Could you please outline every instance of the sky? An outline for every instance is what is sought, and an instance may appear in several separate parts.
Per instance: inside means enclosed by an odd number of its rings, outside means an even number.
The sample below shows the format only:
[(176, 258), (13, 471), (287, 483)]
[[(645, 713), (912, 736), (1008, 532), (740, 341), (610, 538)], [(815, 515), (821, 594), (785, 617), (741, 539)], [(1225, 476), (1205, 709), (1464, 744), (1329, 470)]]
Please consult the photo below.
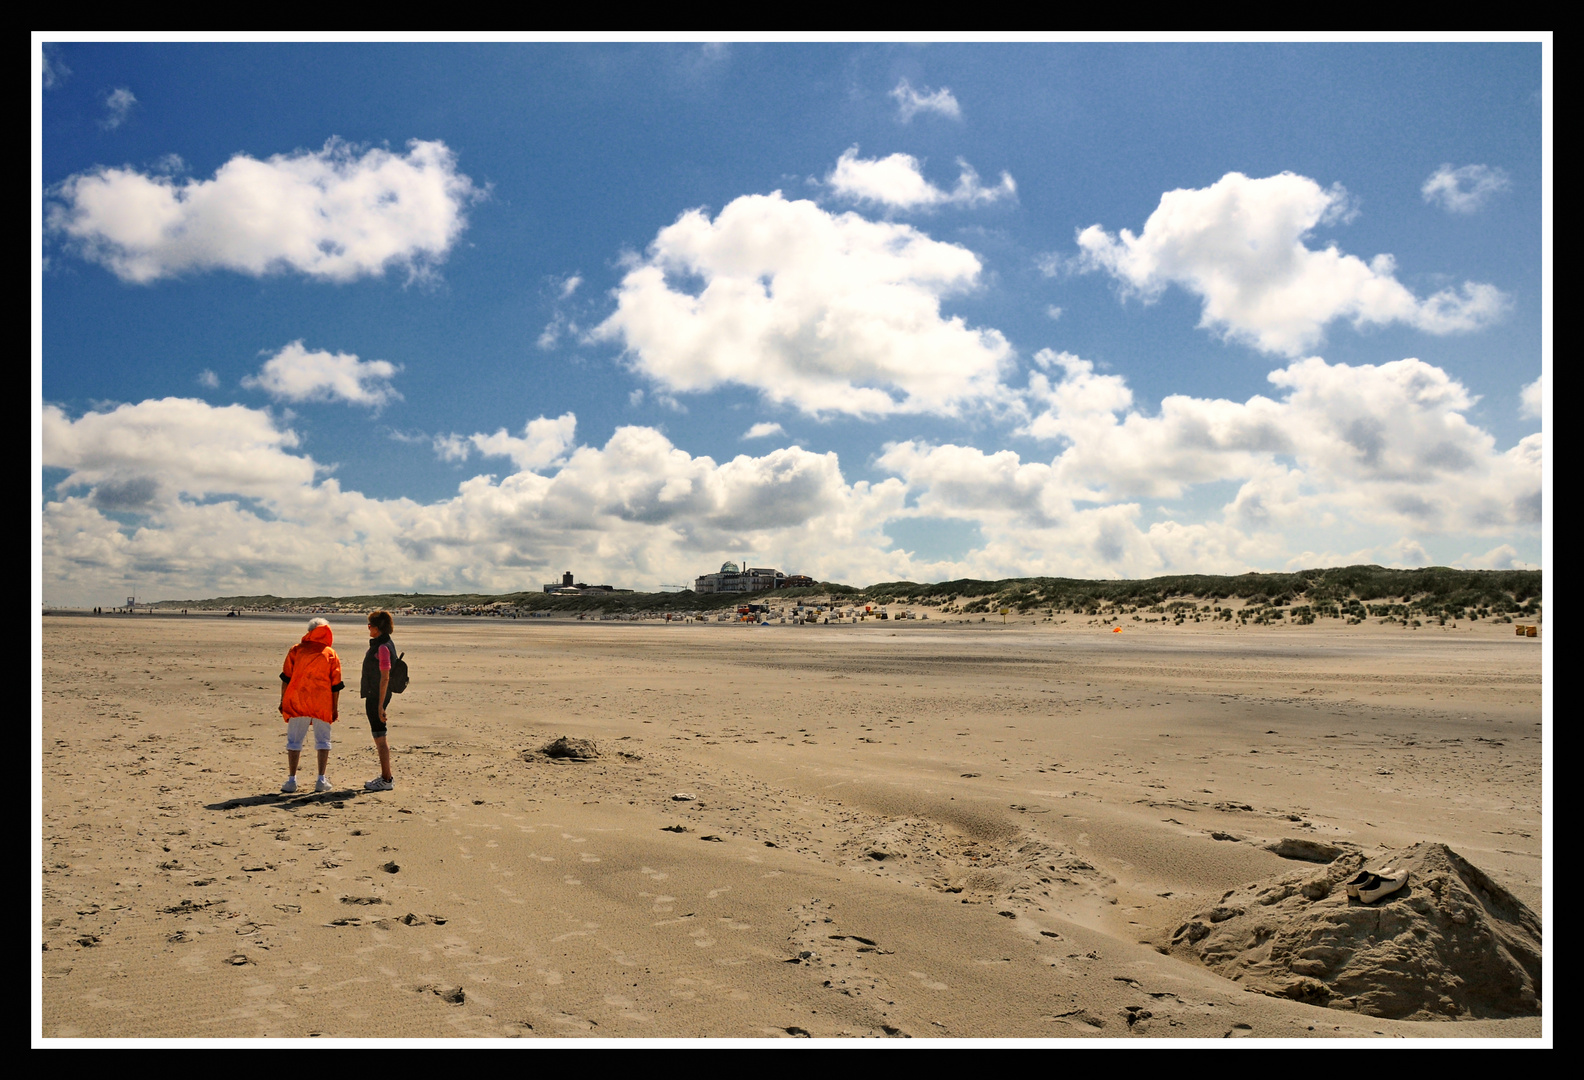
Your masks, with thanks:
[(35, 40), (37, 232), (35, 367), (43, 601), (66, 606), (217, 596), (536, 590), (569, 569), (582, 581), (639, 589), (685, 586), (728, 559), (851, 584), (1043, 575), (1097, 578), (1282, 570), (1360, 563), (1508, 568), (1540, 565), (1548, 299), (1541, 43), (108, 43)]

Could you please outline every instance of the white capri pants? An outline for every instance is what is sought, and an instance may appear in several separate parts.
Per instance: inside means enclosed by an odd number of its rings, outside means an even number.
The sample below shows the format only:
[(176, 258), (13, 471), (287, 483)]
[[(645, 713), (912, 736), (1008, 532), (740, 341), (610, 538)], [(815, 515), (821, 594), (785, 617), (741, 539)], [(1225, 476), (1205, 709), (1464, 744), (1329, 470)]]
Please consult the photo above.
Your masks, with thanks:
[(298, 752), (302, 750), (310, 725), (314, 734), (314, 749), (327, 751), (331, 749), (331, 723), (322, 719), (306, 717), (297, 717), (289, 719), (287, 727), (287, 751)]

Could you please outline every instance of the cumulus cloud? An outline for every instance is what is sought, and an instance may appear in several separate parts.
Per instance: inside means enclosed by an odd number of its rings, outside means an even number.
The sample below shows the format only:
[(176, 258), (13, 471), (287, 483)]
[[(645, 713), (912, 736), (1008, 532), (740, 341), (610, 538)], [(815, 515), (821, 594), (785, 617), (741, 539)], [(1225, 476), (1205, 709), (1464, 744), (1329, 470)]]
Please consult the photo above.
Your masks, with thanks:
[[(775, 565), (853, 579), (882, 579), (900, 567), (886, 557), (879, 523), (902, 507), (898, 481), (846, 483), (834, 454), (815, 454), (795, 447), (721, 461), (689, 455), (652, 428), (620, 427), (602, 447), (570, 447), (574, 416), (534, 420), (516, 443), (482, 435), (489, 450), (538, 465), (552, 452), (562, 457), (553, 475), (525, 469), (501, 478), (477, 475), (460, 484), (454, 496), (426, 505), (406, 499), (374, 499), (342, 488), (307, 456), (296, 452), (297, 436), (263, 411), (168, 398), (70, 418), (52, 405), (44, 414), (44, 464), (69, 471), (44, 508), (44, 573), (51, 602), (101, 602), (136, 574), (140, 593), (177, 597), (265, 591), (286, 594), (381, 588), (499, 591), (532, 588), (566, 565), (584, 565), (600, 577), (641, 587), (690, 580), (729, 553), (749, 551)], [(116, 519), (129, 512), (139, 517), (134, 525)]]
[(404, 155), (377, 148), (361, 152), (333, 139), (321, 151), (276, 155), (262, 161), (239, 153), (207, 180), (143, 173), (128, 167), (104, 167), (71, 176), (51, 190), (48, 230), (86, 258), (105, 266), (126, 282), (145, 283), (185, 273), (224, 269), (255, 276), (288, 271), (338, 283), (381, 274), (393, 266), (421, 276), (442, 262), (465, 226), (464, 207), (482, 192), (456, 168), (455, 156), (442, 142), (413, 140)]
[(465, 437), (454, 434), (436, 438), (435, 450), (443, 460), (465, 460), (472, 451), (486, 457), (507, 457), (520, 470), (537, 471), (563, 462), (564, 456), (573, 443), (576, 426), (575, 414), (568, 412), (555, 419), (540, 417), (526, 423), (522, 437), (510, 435), (503, 427), (493, 434), (475, 434)]
[(1542, 375), (1522, 388), (1521, 397), (1520, 412), (1523, 416), (1538, 419), (1542, 418), (1546, 386), (1545, 377)]
[(123, 87), (114, 90), (105, 96), (106, 115), (98, 121), (100, 127), (105, 130), (113, 130), (119, 127), (128, 117), (137, 100), (134, 94), (128, 89)]
[(960, 105), (946, 86), (932, 91), (927, 88), (915, 89), (904, 76), (888, 94), (897, 103), (899, 119), (904, 123), (910, 122), (914, 116), (921, 112), (928, 112), (956, 119), (961, 117)]
[(312, 484), (317, 469), (309, 459), (289, 453), (300, 441), (294, 431), (282, 428), (265, 412), (240, 406), (214, 406), (196, 399), (167, 398), (122, 405), (103, 412), (89, 412), (73, 422), (55, 405), (44, 406), (42, 424), (45, 466), (69, 470), (60, 490), (111, 484), (113, 490), (153, 491), (141, 504), (185, 492), (201, 495), (219, 491), (250, 497), (262, 497)]
[(343, 401), (349, 404), (378, 408), (402, 397), (389, 383), (399, 369), (396, 365), (384, 360), (363, 361), (353, 354), (306, 350), (300, 339), (289, 344), (265, 362), (258, 375), (245, 377), (241, 382), (245, 387), (262, 390), (278, 401), (300, 402), (317, 401)]
[(1421, 300), (1395, 278), (1395, 263), (1390, 255), (1377, 255), (1368, 263), (1331, 245), (1319, 250), (1307, 244), (1311, 229), (1349, 214), (1352, 205), (1345, 191), (1290, 173), (1255, 180), (1234, 171), (1205, 189), (1181, 189), (1165, 193), (1138, 236), (1124, 228), (1114, 236), (1095, 224), (1077, 233), (1082, 266), (1110, 273), (1129, 291), (1151, 302), (1173, 283), (1198, 295), (1203, 303), (1200, 325), (1270, 353), (1295, 356), (1321, 342), (1327, 324), (1343, 318), (1358, 328), (1400, 322), (1437, 335), (1468, 331), (1488, 325), (1507, 310), (1507, 297), (1493, 286), (1469, 281)]
[[(43, 518), (45, 589), (51, 603), (100, 602), (134, 575), (148, 595), (304, 594), (377, 590), (498, 591), (531, 588), (568, 564), (634, 587), (686, 581), (732, 552), (824, 579), (860, 582), (1038, 575), (1109, 577), (1364, 562), (1423, 565), (1433, 537), (1489, 537), (1462, 560), (1469, 565), (1524, 565), (1516, 553), (1538, 533), (1542, 441), (1537, 434), (1504, 451), (1465, 417), (1473, 398), (1443, 371), (1417, 360), (1354, 366), (1305, 359), (1271, 373), (1272, 394), (1240, 402), (1174, 395), (1152, 414), (1140, 410), (1124, 379), (1070, 354), (1043, 352), (1030, 381), (1027, 435), (1058, 443), (1048, 460), (1003, 450), (912, 440), (890, 444), (876, 462), (885, 480), (847, 481), (836, 455), (787, 447), (721, 461), (688, 453), (651, 427), (619, 427), (602, 446), (577, 446), (575, 415), (531, 419), (519, 433), (452, 434), (434, 443), (450, 459), (496, 458), (511, 462), (506, 475), (470, 475), (451, 497), (428, 503), (349, 492), (299, 448), (298, 435), (270, 411), (184, 399), (149, 400), (70, 417), (53, 405), (43, 413), (44, 465), (66, 475), (47, 495)], [(976, 547), (959, 558), (932, 560), (892, 549), (883, 524), (913, 517), (973, 522)], [(1145, 513), (1142, 506), (1214, 481), (1237, 489), (1219, 510)]]
[[(1541, 439), (1532, 435), (1505, 452), (1466, 417), (1474, 398), (1443, 370), (1415, 359), (1379, 365), (1331, 364), (1313, 357), (1270, 373), (1276, 393), (1239, 402), (1171, 394), (1152, 415), (1139, 409), (1125, 380), (1071, 354), (1041, 350), (1026, 393), (1029, 416), (1019, 434), (1062, 444), (1050, 460), (1028, 459), (1014, 451), (910, 440), (889, 444), (876, 465), (902, 480), (909, 498), (903, 515), (976, 522), (986, 543), (959, 561), (913, 566), (914, 578), (1042, 574), (1108, 577), (1184, 572), (1241, 572), (1248, 569), (1369, 562), (1416, 566), (1428, 562), (1423, 536), (1530, 534), (1539, 524)], [(1181, 516), (1163, 508), (1166, 519), (1146, 524), (1140, 500), (1177, 499), (1206, 483), (1237, 484), (1233, 497), (1203, 520), (1172, 520)], [(1402, 539), (1340, 548), (1344, 555), (1313, 546), (1314, 539), (1384, 534)]]
[(197, 375), (196, 379), (199, 384), (210, 389), (215, 389), (219, 387), (220, 381), (217, 374), (213, 371), (209, 369), (204, 369)]
[(1121, 376), (1098, 374), (1089, 360), (1045, 350), (1035, 357), (1041, 368), (1030, 375), (1027, 397), (1032, 414), (1020, 433), (1067, 444), (1050, 466), (1047, 497), (1111, 501), (1133, 497), (1178, 498), (1193, 484), (1241, 479), (1245, 484), (1227, 508), (1228, 519), (1252, 528), (1319, 520), (1327, 513), (1414, 531), (1487, 533), (1539, 524), (1541, 436), (1530, 436), (1506, 452), (1497, 451), (1494, 438), (1465, 417), (1475, 401), (1466, 388), (1441, 369), (1414, 358), (1378, 365), (1329, 364), (1318, 356), (1298, 361), (1267, 376), (1282, 398), (1255, 396), (1244, 402), (1168, 395), (1155, 416), (1134, 409), (1131, 392)]
[(760, 422), (755, 424), (741, 436), (743, 440), (756, 439), (779, 435), (784, 435), (784, 430), (781, 424), (774, 422)]
[(869, 221), (854, 213), (830, 214), (810, 201), (788, 201), (777, 193), (736, 198), (712, 221), (703, 210), (689, 211), (659, 233), (644, 258), (635, 260), (617, 289), (617, 310), (593, 332), (595, 339), (620, 341), (633, 368), (672, 392), (699, 392), (729, 383), (755, 388), (772, 402), (790, 404), (807, 413), (876, 416), (899, 413), (957, 414), (966, 406), (1004, 398), (1000, 378), (1014, 351), (998, 330), (970, 328), (961, 317), (943, 317), (942, 300), (978, 287), (981, 265), (974, 253), (902, 224)]
[(955, 188), (948, 193), (923, 177), (920, 162), (910, 154), (896, 153), (877, 159), (858, 158), (858, 146), (853, 146), (842, 154), (825, 181), (836, 195), (857, 201), (874, 203), (901, 210), (930, 208), (947, 204), (969, 206), (1016, 198), (1016, 184), (1008, 173), (1002, 172), (1000, 184), (986, 188), (981, 182), (978, 173), (962, 159), (958, 159), (960, 174)]
[(1442, 164), (1422, 185), (1421, 192), (1426, 202), (1453, 213), (1473, 213), (1484, 205), (1496, 194), (1511, 188), (1510, 178), (1504, 170), (1479, 163), (1455, 168), (1450, 164)]
[(1524, 560), (1519, 557), (1519, 552), (1511, 544), (1501, 544), (1482, 554), (1465, 553), (1455, 565), (1471, 569), (1511, 570), (1536, 570), (1541, 568), (1538, 564)]

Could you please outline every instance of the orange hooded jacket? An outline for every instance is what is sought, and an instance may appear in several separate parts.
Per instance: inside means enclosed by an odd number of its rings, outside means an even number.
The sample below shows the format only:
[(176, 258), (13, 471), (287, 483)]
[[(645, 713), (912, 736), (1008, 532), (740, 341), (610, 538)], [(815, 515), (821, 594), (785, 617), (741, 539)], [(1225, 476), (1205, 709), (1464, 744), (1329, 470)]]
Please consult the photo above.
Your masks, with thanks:
[(280, 678), (285, 685), (281, 709), (283, 721), (293, 717), (311, 717), (334, 723), (333, 693), (343, 689), (341, 661), (331, 646), (334, 637), (329, 626), (320, 626), (311, 630), (287, 653)]

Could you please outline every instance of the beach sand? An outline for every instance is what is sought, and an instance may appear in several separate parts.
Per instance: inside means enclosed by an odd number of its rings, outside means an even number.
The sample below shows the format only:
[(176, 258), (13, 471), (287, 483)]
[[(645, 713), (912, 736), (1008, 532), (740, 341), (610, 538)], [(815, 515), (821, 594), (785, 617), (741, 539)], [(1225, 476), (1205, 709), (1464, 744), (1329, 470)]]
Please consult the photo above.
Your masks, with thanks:
[[(1536, 912), (1542, 911), (1540, 646), (1504, 625), (1263, 627), (1130, 625), (1119, 635), (1075, 617), (1064, 623), (919, 621), (822, 626), (407, 619), (396, 626), (413, 685), (390, 705), (395, 791), (364, 793), (378, 769), (354, 684), (367, 638), (360, 619), (332, 618), (353, 691), (343, 696), (327, 795), (277, 796), (285, 771), (277, 671), (306, 618), (50, 615), (43, 620), (42, 1034), (51, 1036), (1180, 1037), (1540, 1036), (1538, 1016), (1461, 1020), (1391, 1019), (1254, 992), (1171, 947), (1173, 931), (1232, 891), (1315, 869), (1266, 850), (1283, 837), (1356, 845), (1366, 856), (1428, 840), (1447, 845)], [(566, 761), (537, 752), (558, 735), (593, 741), (598, 758)]]

